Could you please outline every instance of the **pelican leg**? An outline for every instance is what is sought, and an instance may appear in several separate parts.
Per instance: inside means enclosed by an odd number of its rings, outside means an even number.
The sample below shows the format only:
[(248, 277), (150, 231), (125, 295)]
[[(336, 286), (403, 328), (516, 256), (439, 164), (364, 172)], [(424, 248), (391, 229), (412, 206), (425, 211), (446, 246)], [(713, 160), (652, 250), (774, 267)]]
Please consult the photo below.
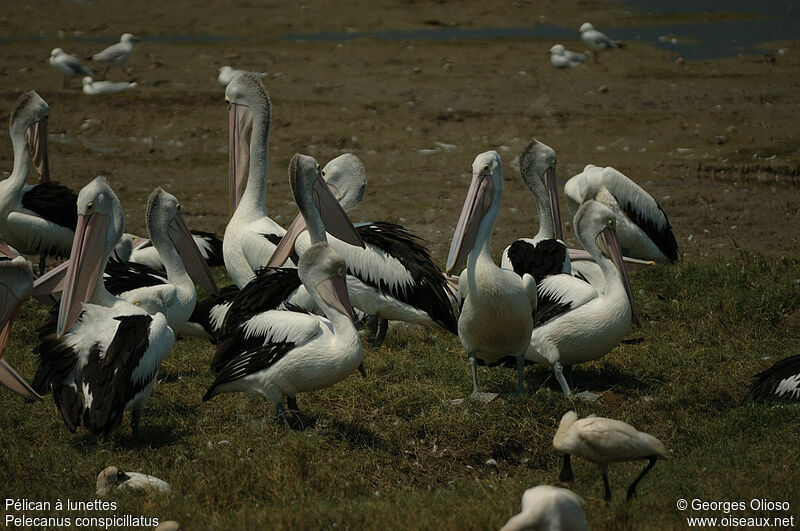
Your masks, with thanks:
[(291, 412), (293, 421), (290, 425), (291, 428), (297, 431), (301, 431), (305, 429), (308, 424), (303, 416), (300, 411), (297, 403), (296, 396), (287, 396), (287, 404), (289, 412)]
[(367, 374), (363, 361), (362, 362), (359, 366), (358, 369), (361, 374), (362, 378), (367, 378)]
[(630, 502), (633, 497), (637, 497), (635, 490), (637, 485), (641, 480), (652, 468), (655, 464), (657, 460), (657, 456), (649, 456), (649, 463), (629, 487), (627, 493), (626, 501)]
[(139, 425), (141, 410), (137, 408), (131, 410), (131, 420), (132, 436), (134, 440), (138, 440), (139, 436)]
[(44, 274), (46, 266), (46, 257), (45, 253), (40, 255), (39, 266), (39, 276), (41, 276)]
[(557, 380), (562, 389), (562, 390), (567, 397), (571, 396), (571, 391), (567, 383), (563, 373), (564, 369), (560, 362), (555, 362), (553, 365), (553, 369)]
[(516, 395), (520, 396), (524, 394), (524, 374), (525, 356), (524, 352), (517, 355), (517, 377), (518, 375)]
[(604, 498), (606, 502), (606, 503), (610, 503), (612, 497), (610, 488), (609, 484), (607, 471), (604, 471), (602, 477), (603, 477), (604, 487)]
[(372, 348), (376, 348), (380, 347), (385, 339), (388, 329), (388, 320), (375, 317), (378, 319), (378, 329), (377, 334), (372, 344)]
[(106, 79), (106, 75), (110, 67), (111, 66), (106, 66), (106, 67), (102, 75), (102, 80), (104, 80)]
[(473, 382), (473, 391), (470, 397), (470, 399), (487, 402), (491, 401), (499, 395), (496, 393), (488, 393), (480, 392), (477, 382), (477, 369), (476, 354), (474, 353), (468, 354)]
[(279, 422), (282, 420), (285, 425), (291, 429), (291, 425), (289, 423), (286, 410), (284, 406), (282, 401), (275, 405), (276, 411), (275, 420)]
[(572, 469), (571, 470), (570, 454), (564, 454), (563, 458), (562, 467), (559, 477), (559, 481), (566, 482), (570, 482), (574, 480), (574, 475)]

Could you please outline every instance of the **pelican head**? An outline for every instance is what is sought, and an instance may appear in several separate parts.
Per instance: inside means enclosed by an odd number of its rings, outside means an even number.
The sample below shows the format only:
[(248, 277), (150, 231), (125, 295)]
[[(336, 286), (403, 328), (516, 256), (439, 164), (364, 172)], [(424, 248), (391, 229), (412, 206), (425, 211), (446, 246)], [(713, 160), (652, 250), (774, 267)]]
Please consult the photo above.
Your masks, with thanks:
[[(474, 246), (484, 217), (490, 221), (484, 238), (488, 239), (496, 216), (502, 194), (502, 166), (500, 158), (496, 151), (492, 150), (478, 155), (473, 163), (472, 170), (472, 179), (452, 241), (445, 272), (449, 274), (464, 262)], [(492, 215), (486, 216), (491, 211)]]
[(105, 495), (114, 489), (130, 479), (130, 476), (116, 466), (108, 466), (98, 474), (96, 482), (96, 493), (99, 495)]
[(172, 244), (180, 256), (189, 275), (196, 282), (208, 293), (217, 294), (218, 292), (213, 276), (196, 243), (181, 213), (181, 206), (176, 197), (157, 187), (149, 197), (146, 216), (148, 231), (154, 243)]
[(327, 163), (321, 172), (321, 176), (325, 179), (331, 191), (338, 199), (343, 209), (349, 211), (361, 202), (365, 193), (367, 182), (365, 169), (359, 158), (352, 154), (345, 153)]
[(342, 241), (364, 248), (365, 244), (353, 226), (344, 210), (323, 179), (320, 172), (321, 168), (314, 158), (306, 155), (295, 154), (290, 161), (289, 174), (292, 193), (300, 211), (275, 250), (267, 265), (277, 267), (283, 265), (294, 249), (295, 241), (307, 226), (312, 244), (326, 242), (326, 232)]
[(320, 242), (311, 246), (300, 258), (298, 266), (298, 275), (308, 291), (312, 293), (316, 292), (321, 300), (326, 305), (355, 321), (355, 316), (350, 301), (346, 284), (346, 275), (347, 271), (345, 261), (326, 243)]
[(579, 238), (584, 247), (592, 253), (590, 249), (594, 248), (612, 261), (620, 276), (631, 308), (631, 319), (634, 323), (639, 324), (629, 279), (624, 265), (621, 251), (616, 232), (616, 218), (612, 209), (604, 203), (590, 199), (583, 203), (576, 214), (574, 220), (574, 225)]
[(230, 199), (231, 213), (235, 212), (246, 187), (250, 163), (250, 144), (253, 131), (253, 124), (254, 114), (261, 116), (265, 122), (269, 122), (271, 115), (271, 103), (268, 92), (258, 77), (248, 72), (243, 72), (232, 79), (225, 89), (225, 100), (229, 107), (229, 162), (230, 184)]
[(61, 336), (69, 329), (81, 313), (83, 303), (88, 301), (102, 276), (106, 261), (123, 234), (125, 219), (120, 203), (104, 176), (99, 176), (83, 188), (78, 195), (77, 206), (78, 220), (66, 275), (57, 324), (57, 336)]
[(556, 155), (554, 149), (533, 138), (520, 156), (520, 170), (523, 181), (536, 199), (537, 203), (543, 202), (547, 199), (556, 239), (563, 240), (555, 170), (556, 164)]
[(593, 30), (594, 28), (592, 24), (587, 22), (586, 22), (581, 25), (581, 26), (578, 33), (582, 34), (587, 31)]
[(36, 91), (32, 90), (19, 97), (10, 116), (9, 132), (12, 137), (21, 136), (26, 138), (29, 151), (33, 159), (35, 166), (43, 181), (49, 180), (49, 168), (47, 154), (47, 122), (50, 110), (48, 104), (40, 97)]

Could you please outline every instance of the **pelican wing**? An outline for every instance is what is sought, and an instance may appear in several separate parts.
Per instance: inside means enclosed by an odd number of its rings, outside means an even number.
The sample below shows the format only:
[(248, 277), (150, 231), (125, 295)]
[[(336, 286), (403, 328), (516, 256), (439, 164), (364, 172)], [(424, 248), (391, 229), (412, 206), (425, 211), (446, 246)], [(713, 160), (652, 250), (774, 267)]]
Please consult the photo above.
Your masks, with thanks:
[(212, 371), (218, 375), (233, 361), (243, 356), (252, 358), (253, 354), (261, 353), (261, 366), (270, 358), (274, 364), (279, 358), (273, 359), (268, 354), (273, 349), (274, 345), (290, 343), (294, 346), (301, 346), (312, 340), (320, 333), (321, 317), (293, 311), (269, 310), (251, 318), (232, 333), (228, 335), (219, 342), (215, 356), (211, 364)]
[(227, 313), (231, 306), (233, 301), (239, 293), (239, 289), (235, 284), (222, 288), (217, 296), (210, 296), (201, 301), (198, 301), (192, 314), (188, 322), (199, 324), (209, 336), (210, 340), (216, 344), (218, 336), (222, 330)]
[(756, 380), (751, 385), (746, 399), (762, 400), (783, 398), (787, 399), (800, 400), (800, 354), (778, 361), (766, 370), (759, 373), (755, 376)]
[(540, 282), (537, 289), (538, 301), (537, 309), (534, 313), (534, 326), (539, 326), (559, 316), (583, 305), (598, 296), (596, 289), (586, 282), (568, 274), (560, 274), (547, 277)]
[(243, 232), (240, 238), (240, 243), (242, 251), (249, 265), (254, 272), (266, 266), (276, 247), (285, 233), (283, 229), (274, 224), (276, 228), (262, 227), (260, 223), (257, 230), (248, 230)]
[(508, 260), (514, 272), (521, 276), (526, 273), (531, 275), (539, 284), (546, 276), (567, 272), (564, 267), (569, 268), (569, 262), (566, 246), (560, 241), (553, 239), (546, 239), (534, 244), (531, 239), (517, 239), (507, 250)]
[(112, 255), (107, 264), (104, 274), (104, 281), (106, 289), (111, 293), (115, 295), (145, 287), (164, 285), (169, 283), (164, 273), (145, 265), (131, 262), (124, 262)]
[(24, 211), (17, 211), (9, 213), (6, 221), (9, 227), (16, 237), (25, 243), (19, 250), (29, 253), (44, 253), (52, 256), (65, 257), (69, 255), (71, 247), (71, 241), (74, 236), (74, 227), (68, 228), (44, 218), (28, 209)]
[(297, 268), (262, 268), (256, 272), (256, 277), (247, 284), (236, 296), (227, 312), (223, 328), (223, 334), (230, 333), (254, 316), (269, 310), (278, 309), (301, 284)]
[(329, 242), (345, 259), (347, 263), (348, 273), (381, 292), (428, 314), (434, 321), (453, 333), (457, 334), (457, 322), (450, 302), (449, 291), (445, 276), (434, 263), (422, 239), (411, 233), (401, 226), (387, 222), (357, 223), (356, 228), (366, 245), (364, 249), (333, 239)]

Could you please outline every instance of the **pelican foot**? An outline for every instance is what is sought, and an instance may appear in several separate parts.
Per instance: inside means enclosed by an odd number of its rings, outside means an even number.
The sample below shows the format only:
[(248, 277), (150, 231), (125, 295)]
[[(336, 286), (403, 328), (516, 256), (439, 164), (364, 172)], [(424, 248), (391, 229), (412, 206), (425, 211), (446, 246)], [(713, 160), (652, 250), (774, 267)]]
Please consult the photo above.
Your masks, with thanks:
[(598, 400), (601, 396), (601, 395), (587, 391), (583, 391), (574, 395), (578, 399), (588, 402), (594, 402)]
[(468, 399), (472, 400), (489, 403), (499, 396), (499, 393), (477, 392), (473, 392)]

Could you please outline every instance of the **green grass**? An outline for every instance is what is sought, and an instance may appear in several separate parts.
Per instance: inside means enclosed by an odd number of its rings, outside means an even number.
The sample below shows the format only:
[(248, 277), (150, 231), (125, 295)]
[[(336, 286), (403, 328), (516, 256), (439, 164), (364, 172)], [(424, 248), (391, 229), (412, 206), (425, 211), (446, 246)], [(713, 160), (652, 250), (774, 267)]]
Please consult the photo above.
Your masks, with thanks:
[[(223, 395), (203, 404), (200, 398), (211, 381), (208, 365), (214, 348), (197, 340), (181, 340), (162, 367), (158, 383), (142, 417), (141, 441), (132, 441), (128, 423), (105, 440), (66, 431), (49, 397), (41, 403), (26, 404), (6, 390), (0, 390), (0, 480), (5, 498), (94, 500), (95, 475), (107, 465), (154, 474), (172, 483), (172, 495), (118, 493), (118, 514), (141, 514), (182, 521), (188, 529), (279, 528), (402, 528), (497, 529), (517, 511), (523, 490), (541, 483), (558, 484), (559, 458), (552, 449), (552, 438), (561, 415), (569, 408), (625, 420), (665, 441), (674, 460), (659, 463), (637, 489), (640, 497), (629, 505), (624, 502), (625, 489), (645, 463), (612, 466), (610, 476), (614, 499), (608, 508), (602, 500), (602, 481), (594, 465), (575, 460), (576, 482), (570, 487), (586, 500), (586, 512), (593, 529), (685, 529), (684, 516), (725, 516), (720, 513), (678, 512), (677, 499), (728, 500), (788, 500), (793, 508), (787, 513), (739, 513), (735, 516), (800, 516), (796, 468), (800, 458), (800, 406), (741, 403), (753, 374), (800, 350), (798, 331), (785, 317), (800, 309), (800, 261), (748, 254), (728, 262), (688, 263), (637, 272), (632, 278), (642, 325), (628, 334), (642, 342), (621, 345), (602, 360), (575, 368), (575, 386), (604, 394), (597, 403), (569, 402), (560, 392), (549, 370), (541, 367), (525, 368), (529, 396), (514, 399), (515, 371), (501, 368), (482, 368), (479, 374), (482, 387), (505, 394), (491, 404), (451, 404), (450, 399), (465, 396), (470, 390), (467, 364), (458, 339), (438, 330), (396, 327), (380, 350), (365, 349), (368, 379), (355, 375), (325, 391), (300, 396), (299, 405), (314, 426), (296, 433), (273, 421), (273, 408), (261, 400), (242, 395)], [(7, 349), (7, 359), (25, 375), (33, 375), (35, 328), (44, 320), (45, 310), (31, 302), (24, 307)]]

